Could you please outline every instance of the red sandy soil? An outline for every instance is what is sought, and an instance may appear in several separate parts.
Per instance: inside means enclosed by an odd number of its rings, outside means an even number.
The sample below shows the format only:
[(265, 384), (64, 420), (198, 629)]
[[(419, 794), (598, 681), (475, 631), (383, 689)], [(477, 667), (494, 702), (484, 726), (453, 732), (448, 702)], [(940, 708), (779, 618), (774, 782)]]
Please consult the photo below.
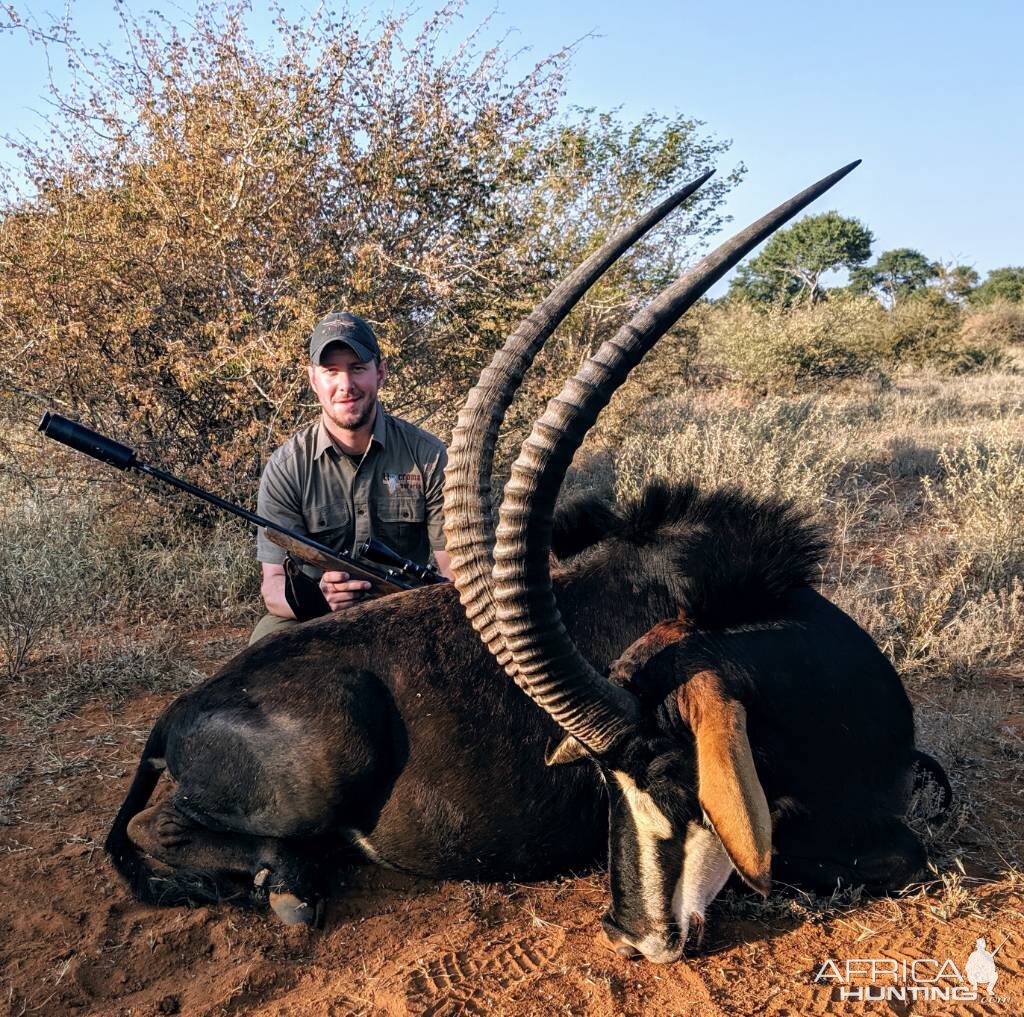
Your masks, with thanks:
[[(967, 876), (954, 867), (900, 898), (837, 904), (775, 901), (764, 907), (739, 892), (712, 906), (703, 954), (664, 968), (626, 960), (603, 947), (596, 936), (608, 894), (602, 874), (531, 885), (479, 885), (416, 880), (372, 867), (354, 870), (329, 906), (323, 931), (287, 928), (268, 916), (225, 905), (160, 910), (131, 899), (101, 851), (106, 828), (125, 792), (149, 725), (170, 697), (147, 693), (114, 710), (90, 704), (47, 734), (33, 736), (14, 712), (5, 709), (0, 727), (0, 773), (24, 778), (0, 832), (0, 1015), (260, 1015), (289, 1017), (510, 1015), (759, 1015), (785, 1017), (830, 1013), (959, 1014), (1024, 1014), (1024, 884), (986, 844), (1020, 835), (1021, 758), (995, 739), (963, 764), (992, 797), (971, 816), (999, 835), (979, 839), (969, 825), (960, 831)], [(978, 937), (985, 937), (990, 951), (1001, 942), (995, 995), (976, 1002), (865, 1003), (840, 999), (836, 984), (814, 981), (824, 962), (871, 958), (952, 960), (961, 973)], [(1020, 716), (1012, 716), (1006, 729), (1020, 737)]]

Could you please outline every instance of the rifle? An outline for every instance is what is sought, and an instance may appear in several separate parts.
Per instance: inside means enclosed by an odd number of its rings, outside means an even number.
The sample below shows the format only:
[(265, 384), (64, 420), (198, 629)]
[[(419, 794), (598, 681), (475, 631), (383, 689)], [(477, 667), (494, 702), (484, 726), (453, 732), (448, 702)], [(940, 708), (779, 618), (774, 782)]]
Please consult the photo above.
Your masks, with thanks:
[(447, 582), (434, 568), (409, 561), (379, 541), (371, 540), (360, 546), (360, 553), (364, 560), (359, 560), (243, 508), (139, 459), (134, 450), (65, 417), (45, 411), (37, 427), (45, 436), (121, 470), (133, 470), (175, 487), (267, 530), (267, 537), (292, 556), (324, 571), (341, 571), (349, 573), (352, 578), (370, 582), (370, 597), (382, 596), (431, 584)]

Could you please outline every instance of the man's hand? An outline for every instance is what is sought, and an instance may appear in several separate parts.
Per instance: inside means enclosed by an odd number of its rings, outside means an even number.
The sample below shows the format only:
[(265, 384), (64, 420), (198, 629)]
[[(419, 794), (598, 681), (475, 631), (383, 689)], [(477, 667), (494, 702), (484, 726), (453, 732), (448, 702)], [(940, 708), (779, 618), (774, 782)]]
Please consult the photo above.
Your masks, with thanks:
[(320, 581), (320, 589), (332, 611), (348, 608), (361, 601), (371, 588), (371, 583), (367, 581), (350, 579), (349, 573), (338, 571), (330, 571), (323, 574)]

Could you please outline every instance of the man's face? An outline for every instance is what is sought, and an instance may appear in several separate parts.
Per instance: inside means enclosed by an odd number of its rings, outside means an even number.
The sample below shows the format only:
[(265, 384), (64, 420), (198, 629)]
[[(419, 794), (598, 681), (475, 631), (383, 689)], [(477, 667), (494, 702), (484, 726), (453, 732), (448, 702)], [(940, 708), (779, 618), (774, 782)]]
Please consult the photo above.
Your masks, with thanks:
[(362, 362), (350, 347), (335, 342), (327, 348), (321, 356), (321, 364), (308, 366), (309, 382), (329, 420), (342, 430), (357, 430), (371, 419), (376, 402), (378, 390), (387, 373), (385, 362)]

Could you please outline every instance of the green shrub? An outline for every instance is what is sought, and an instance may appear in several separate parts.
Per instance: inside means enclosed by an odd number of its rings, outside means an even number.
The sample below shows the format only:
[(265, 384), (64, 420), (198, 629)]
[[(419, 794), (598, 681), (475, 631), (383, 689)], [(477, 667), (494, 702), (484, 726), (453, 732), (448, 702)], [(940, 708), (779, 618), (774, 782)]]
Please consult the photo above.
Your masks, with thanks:
[(959, 333), (961, 311), (958, 306), (934, 290), (921, 290), (899, 302), (884, 318), (881, 336), (881, 348), (886, 359), (894, 366), (932, 364), (943, 368), (956, 370), (957, 366), (967, 367), (971, 361), (970, 355), (965, 358)]
[(827, 386), (877, 370), (880, 364), (878, 341), (885, 312), (872, 298), (840, 295), (823, 302), (788, 309), (779, 304), (764, 307), (744, 302), (730, 302), (717, 307), (704, 319), (701, 340), (703, 355), (721, 367), (727, 375), (765, 392)]

